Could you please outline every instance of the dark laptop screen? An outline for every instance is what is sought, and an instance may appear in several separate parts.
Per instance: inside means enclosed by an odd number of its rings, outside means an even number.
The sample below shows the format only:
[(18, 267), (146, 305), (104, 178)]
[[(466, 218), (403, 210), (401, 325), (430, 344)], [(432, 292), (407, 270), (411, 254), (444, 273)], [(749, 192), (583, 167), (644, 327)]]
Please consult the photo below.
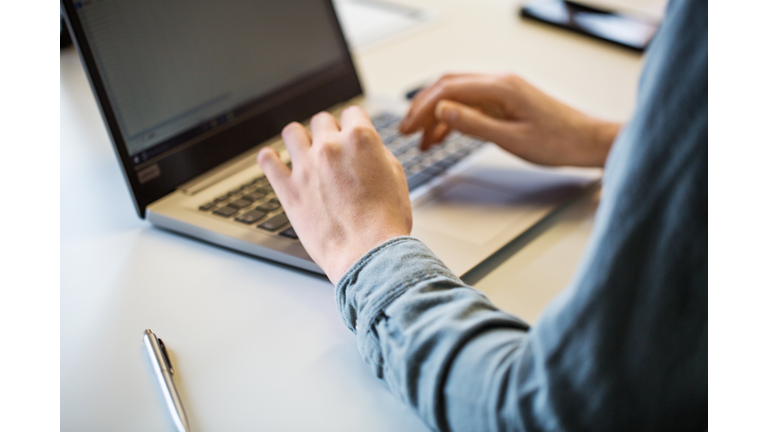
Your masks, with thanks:
[(277, 135), (288, 122), (305, 120), (315, 113), (362, 94), (362, 89), (333, 7), (331, 0), (101, 0), (79, 1), (63, 0), (61, 4), (69, 28), (84, 65), (140, 216), (145, 217), (146, 206), (174, 191), (179, 186)]
[(160, 1), (156, 0), (94, 0), (75, 3), (75, 8), (90, 47), (131, 162), (138, 165), (157, 159), (170, 150), (192, 143), (201, 135), (223, 127), (254, 110), (271, 93), (342, 62), (347, 58), (346, 48), (337, 36), (335, 20), (328, 13), (326, 2), (315, 0), (247, 0), (218, 2), (195, 0)]

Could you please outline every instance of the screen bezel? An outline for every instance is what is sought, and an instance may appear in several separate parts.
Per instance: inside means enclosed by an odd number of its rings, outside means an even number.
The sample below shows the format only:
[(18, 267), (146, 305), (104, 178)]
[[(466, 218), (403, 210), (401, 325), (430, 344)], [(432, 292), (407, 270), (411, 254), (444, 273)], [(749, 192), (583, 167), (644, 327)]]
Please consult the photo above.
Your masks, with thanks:
[[(148, 205), (174, 191), (177, 187), (277, 135), (285, 125), (293, 121), (303, 121), (315, 113), (363, 94), (363, 90), (347, 43), (345, 39), (331, 0), (323, 0), (327, 12), (332, 18), (335, 35), (345, 52), (341, 62), (329, 68), (306, 75), (259, 98), (260, 104), (230, 124), (225, 124), (175, 147), (144, 163), (135, 166), (129, 155), (103, 82), (74, 5), (74, 1), (61, 0), (61, 5), (67, 25), (82, 62), (113, 145), (139, 217), (144, 219)], [(159, 176), (140, 182), (139, 173), (159, 170)]]

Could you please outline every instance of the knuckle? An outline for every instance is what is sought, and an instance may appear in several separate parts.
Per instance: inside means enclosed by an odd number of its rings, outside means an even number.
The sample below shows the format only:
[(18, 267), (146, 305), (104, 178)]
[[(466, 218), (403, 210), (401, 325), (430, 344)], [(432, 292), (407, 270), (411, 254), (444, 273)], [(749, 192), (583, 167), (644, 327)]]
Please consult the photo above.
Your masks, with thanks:
[(319, 157), (325, 160), (331, 160), (337, 158), (341, 151), (341, 146), (338, 142), (332, 141), (327, 141), (317, 146), (317, 151)]
[(376, 131), (373, 127), (366, 125), (355, 125), (349, 129), (348, 136), (352, 144), (360, 145), (375, 142), (379, 139), (378, 133)]
[(451, 78), (444, 78), (446, 77), (442, 78), (436, 83), (435, 87), (438, 91), (439, 93), (443, 93), (448, 90), (451, 86), (453, 81)]
[(503, 77), (503, 81), (508, 84), (510, 84), (515, 87), (519, 86), (521, 84), (522, 80), (518, 75), (514, 74), (508, 74)]
[(456, 77), (456, 75), (451, 73), (448, 73), (443, 75), (438, 79), (437, 84), (443, 84), (450, 81)]

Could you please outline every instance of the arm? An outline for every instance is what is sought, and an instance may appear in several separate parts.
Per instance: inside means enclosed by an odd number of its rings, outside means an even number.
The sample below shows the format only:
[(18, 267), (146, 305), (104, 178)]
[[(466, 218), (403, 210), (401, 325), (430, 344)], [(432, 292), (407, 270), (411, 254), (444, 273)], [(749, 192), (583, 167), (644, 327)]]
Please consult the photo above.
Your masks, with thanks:
[[(311, 134), (295, 122), (284, 129), (283, 137), (293, 162), (291, 169), (284, 165), (272, 148), (265, 148), (259, 155), (259, 162), (273, 186), (305, 248), (337, 287), (337, 302), (344, 321), (357, 334), (361, 351), (378, 376), (385, 380), (396, 395), (414, 407), (429, 425), (447, 430), (449, 413), (471, 412), (456, 420), (468, 427), (482, 425), (481, 430), (510, 414), (498, 409), (498, 404), (465, 390), (475, 385), (481, 394), (498, 393), (507, 388), (508, 376), (484, 377), (489, 370), (509, 370), (508, 361), (516, 358), (528, 344), (527, 324), (495, 308), (483, 294), (461, 282), (421, 242), (408, 236), (411, 226), (410, 205), (403, 168), (383, 145), (364, 112), (355, 106), (343, 111), (339, 122), (327, 113), (317, 114), (310, 123)], [(465, 356), (466, 351), (484, 362), (495, 357), (485, 355), (490, 352), (499, 353), (504, 361), (490, 369), (476, 363), (477, 358)], [(463, 366), (455, 367), (455, 361), (461, 361)]]
[(313, 118), (311, 137), (300, 125), (290, 125), (282, 133), (293, 160), (293, 171), (284, 166), (272, 149), (263, 149), (258, 158), (306, 249), (336, 286), (337, 303), (344, 322), (356, 333), (361, 351), (378, 376), (430, 426), (443, 430), (675, 430), (706, 430), (707, 424), (707, 49), (706, 9), (693, 2), (672, 2), (666, 24), (655, 40), (640, 87), (638, 113), (614, 144), (606, 168), (603, 195), (590, 246), (571, 286), (550, 305), (536, 326), (530, 329), (521, 321), (496, 309), (482, 294), (460, 282), (422, 243), (410, 237), (410, 208), (402, 168), (381, 143), (363, 112), (355, 107), (344, 112), (339, 124), (326, 113)]

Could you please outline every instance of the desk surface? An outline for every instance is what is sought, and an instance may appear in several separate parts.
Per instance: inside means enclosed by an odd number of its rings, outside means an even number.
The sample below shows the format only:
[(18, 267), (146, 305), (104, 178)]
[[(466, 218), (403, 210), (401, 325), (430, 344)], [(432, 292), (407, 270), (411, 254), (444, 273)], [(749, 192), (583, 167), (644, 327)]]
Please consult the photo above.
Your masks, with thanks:
[[(165, 340), (177, 372), (177, 383), (194, 431), (274, 430), (313, 430), (422, 431), (427, 429), (409, 409), (396, 400), (372, 374), (358, 354), (354, 337), (338, 318), (331, 284), (324, 278), (246, 256), (153, 228), (137, 217), (81, 65), (72, 49), (61, 54), (61, 429), (65, 431), (170, 431), (169, 419), (160, 400), (142, 350), (141, 332), (149, 327)], [(436, 20), (376, 45), (364, 46), (355, 54), (368, 93), (398, 98), (409, 88), (448, 71), (514, 71), (558, 97), (582, 109), (607, 118), (626, 119), (631, 113), (641, 57), (614, 47), (516, 18), (516, 2), (492, 0), (415, 0), (408, 3), (437, 11)], [(467, 276), (504, 309), (534, 323), (548, 301), (564, 288), (574, 271), (590, 233), (598, 196), (598, 192), (572, 205), (535, 233), (508, 247)]]

